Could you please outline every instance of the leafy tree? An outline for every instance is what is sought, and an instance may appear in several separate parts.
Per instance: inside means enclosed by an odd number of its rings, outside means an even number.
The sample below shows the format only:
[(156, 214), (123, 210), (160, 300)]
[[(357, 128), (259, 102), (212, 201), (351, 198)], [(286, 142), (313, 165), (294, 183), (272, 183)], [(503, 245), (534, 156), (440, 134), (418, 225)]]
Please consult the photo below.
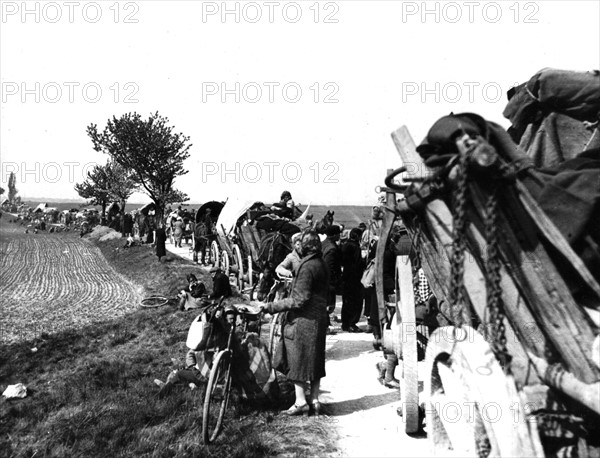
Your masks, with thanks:
[(9, 176), (8, 187), (8, 199), (11, 204), (13, 204), (17, 195), (16, 181), (16, 177), (14, 173), (15, 172), (11, 172)]
[(149, 196), (155, 204), (158, 221), (162, 219), (166, 205), (177, 202), (183, 202), (189, 200), (186, 194), (174, 188), (174, 182), (177, 177), (189, 172), (182, 167), (184, 162), (189, 156), (189, 150), (192, 145), (188, 143), (190, 138), (185, 136), (181, 133), (173, 133), (174, 128), (168, 125), (168, 119), (159, 115), (158, 112), (151, 114), (147, 120), (143, 120), (140, 115), (134, 112), (126, 114), (117, 119), (114, 115), (112, 120), (108, 120), (105, 129), (101, 133), (95, 124), (88, 126), (87, 133), (93, 143), (95, 150), (110, 155), (112, 159), (123, 166), (127, 170), (132, 170), (134, 180), (141, 186), (140, 190)]
[(84, 199), (90, 199), (88, 205), (100, 205), (102, 210), (102, 221), (105, 220), (106, 207), (111, 198), (108, 182), (108, 175), (106, 170), (106, 166), (96, 165), (92, 170), (87, 172), (87, 178), (81, 183), (76, 183), (74, 187), (75, 191)]

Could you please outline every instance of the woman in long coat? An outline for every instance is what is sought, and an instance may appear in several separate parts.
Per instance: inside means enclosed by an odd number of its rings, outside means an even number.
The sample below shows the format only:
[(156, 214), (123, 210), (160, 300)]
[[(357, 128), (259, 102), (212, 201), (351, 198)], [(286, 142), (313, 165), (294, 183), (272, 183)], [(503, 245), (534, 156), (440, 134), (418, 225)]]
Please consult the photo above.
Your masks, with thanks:
[(167, 238), (165, 229), (162, 223), (159, 223), (158, 227), (155, 232), (155, 236), (156, 254), (158, 258), (159, 262), (163, 262), (161, 260), (162, 257), (166, 256), (166, 238)]
[(306, 384), (310, 381), (310, 392), (312, 408), (317, 416), (320, 412), (319, 391), (321, 378), (325, 376), (325, 351), (327, 324), (328, 271), (321, 254), (321, 243), (317, 232), (307, 232), (302, 237), (302, 261), (299, 266), (293, 283), (290, 297), (282, 300), (266, 304), (263, 308), (269, 313), (287, 311), (287, 316), (283, 331), (285, 349), (289, 367), (288, 378), (295, 384), (296, 403), (287, 411), (287, 415), (308, 415), (310, 408), (305, 396)]

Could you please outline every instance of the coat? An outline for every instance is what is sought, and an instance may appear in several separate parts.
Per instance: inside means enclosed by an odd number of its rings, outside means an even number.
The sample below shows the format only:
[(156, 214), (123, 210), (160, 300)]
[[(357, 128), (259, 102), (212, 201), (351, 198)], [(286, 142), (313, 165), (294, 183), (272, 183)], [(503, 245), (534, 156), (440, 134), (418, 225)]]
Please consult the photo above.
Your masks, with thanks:
[(327, 266), (329, 278), (329, 294), (328, 305), (335, 306), (336, 300), (336, 293), (340, 290), (341, 276), (341, 252), (339, 246), (329, 238), (326, 238), (322, 245), (323, 258)]
[(362, 290), (362, 285), (361, 280), (364, 269), (364, 264), (360, 247), (358, 241), (350, 240), (341, 247), (341, 254), (343, 271), (342, 276), (342, 290), (344, 294), (360, 293)]
[(161, 257), (166, 256), (166, 233), (164, 228), (157, 228), (156, 233), (156, 253), (157, 257)]
[(290, 297), (282, 300), (267, 304), (267, 312), (272, 313), (287, 311), (286, 323), (283, 328), (283, 332), (286, 354), (290, 370), (287, 376), (291, 381), (303, 382), (317, 380), (325, 376), (325, 349), (327, 326), (327, 312), (328, 272), (325, 263), (320, 254), (312, 254), (303, 258), (293, 282)]

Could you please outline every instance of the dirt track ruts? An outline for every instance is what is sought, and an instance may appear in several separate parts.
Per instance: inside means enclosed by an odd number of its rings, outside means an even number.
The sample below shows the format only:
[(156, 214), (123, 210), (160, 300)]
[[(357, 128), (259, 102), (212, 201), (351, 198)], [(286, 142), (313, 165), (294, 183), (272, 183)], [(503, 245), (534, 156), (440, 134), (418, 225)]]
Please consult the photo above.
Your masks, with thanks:
[(72, 233), (53, 233), (25, 234), (23, 226), (3, 222), (0, 228), (0, 311), (0, 343), (4, 344), (37, 338), (43, 333), (54, 333), (69, 328), (79, 327), (117, 317), (136, 309), (141, 298), (137, 287), (118, 273), (110, 266), (97, 248)]

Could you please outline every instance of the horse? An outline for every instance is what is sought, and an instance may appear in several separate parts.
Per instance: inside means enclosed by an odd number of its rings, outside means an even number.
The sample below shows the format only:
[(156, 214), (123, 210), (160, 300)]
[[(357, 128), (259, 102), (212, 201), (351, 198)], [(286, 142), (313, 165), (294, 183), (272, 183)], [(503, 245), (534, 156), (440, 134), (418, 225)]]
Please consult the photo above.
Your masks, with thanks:
[(326, 229), (332, 225), (334, 224), (334, 214), (335, 212), (331, 210), (327, 210), (326, 214), (323, 217), (323, 218), (314, 225), (314, 230), (319, 234), (324, 234)]
[(257, 299), (262, 301), (265, 300), (274, 300), (270, 295), (271, 289), (277, 280), (275, 272), (276, 267), (280, 264), (293, 249), (290, 238), (285, 234), (278, 231), (274, 231), (266, 234), (261, 240), (256, 260), (258, 268), (263, 272), (255, 290), (257, 293)]

